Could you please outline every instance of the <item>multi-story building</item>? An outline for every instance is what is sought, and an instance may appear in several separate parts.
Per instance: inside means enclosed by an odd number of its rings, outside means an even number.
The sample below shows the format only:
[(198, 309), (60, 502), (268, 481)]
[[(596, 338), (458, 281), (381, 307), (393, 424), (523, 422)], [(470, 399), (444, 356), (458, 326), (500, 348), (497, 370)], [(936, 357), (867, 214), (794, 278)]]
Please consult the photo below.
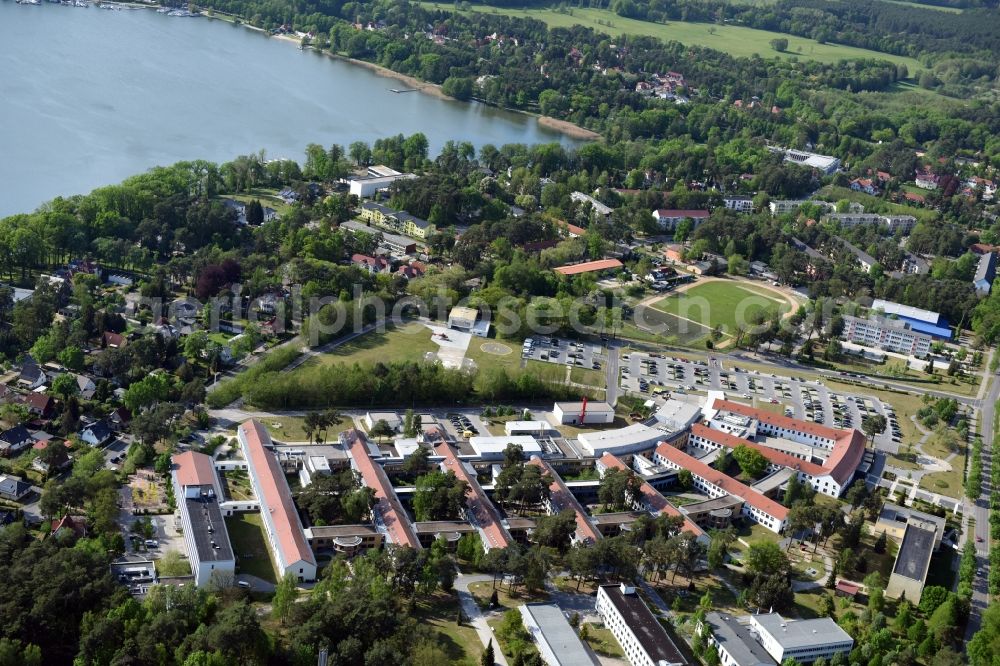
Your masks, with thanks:
[(607, 627), (619, 642), (631, 666), (685, 666), (689, 663), (660, 623), (637, 593), (635, 588), (623, 583), (619, 585), (603, 585), (598, 588), (596, 609)]
[(991, 251), (982, 255), (979, 260), (973, 282), (977, 294), (982, 295), (986, 295), (990, 293), (992, 285), (996, 275), (997, 263), (997, 255)]
[(210, 583), (214, 575), (235, 573), (235, 558), (219, 503), (222, 496), (220, 486), (212, 458), (199, 452), (188, 451), (172, 457), (172, 477), (174, 496), (180, 514), (183, 534), (187, 552), (197, 587)]
[(694, 227), (696, 227), (709, 218), (710, 213), (706, 210), (682, 209), (684, 210), (670, 209), (658, 209), (651, 212), (654, 218), (662, 229), (667, 230), (671, 230), (676, 229), (677, 225), (683, 220), (688, 219), (692, 221)]
[(252, 488), (260, 503), (260, 510), (265, 533), (277, 569), (281, 575), (292, 574), (300, 582), (315, 580), (317, 571), (316, 559), (308, 543), (284, 473), (271, 449), (273, 445), (269, 433), (257, 420), (251, 419), (240, 425), (236, 433), (247, 465)]
[(729, 210), (748, 213), (753, 212), (754, 206), (752, 197), (747, 195), (727, 195), (723, 197), (724, 207)]
[(810, 663), (820, 658), (829, 659), (838, 654), (847, 654), (853, 649), (854, 639), (830, 618), (820, 618), (804, 620), (791, 620), (774, 613), (750, 615), (750, 632), (755, 634), (760, 643), (779, 665), (787, 658), (794, 658), (797, 663)]
[(359, 210), (359, 217), (366, 222), (393, 232), (414, 238), (424, 240), (435, 231), (435, 225), (427, 221), (412, 215), (404, 211), (398, 211), (383, 205), (372, 202), (363, 202)]
[(933, 522), (926, 522), (911, 518), (906, 525), (893, 568), (885, 592), (886, 596), (893, 599), (905, 598), (913, 604), (919, 604), (929, 570), (930, 562), (937, 545), (937, 525)]
[(570, 196), (572, 201), (583, 204), (589, 204), (591, 208), (591, 212), (592, 216), (599, 217), (606, 220), (609, 219), (614, 210), (591, 196), (577, 191), (573, 191)]
[(857, 344), (912, 356), (923, 357), (929, 353), (933, 339), (931, 335), (914, 331), (908, 322), (888, 318), (872, 314), (866, 319), (850, 315), (844, 315), (844, 328), (841, 334), (841, 339)]

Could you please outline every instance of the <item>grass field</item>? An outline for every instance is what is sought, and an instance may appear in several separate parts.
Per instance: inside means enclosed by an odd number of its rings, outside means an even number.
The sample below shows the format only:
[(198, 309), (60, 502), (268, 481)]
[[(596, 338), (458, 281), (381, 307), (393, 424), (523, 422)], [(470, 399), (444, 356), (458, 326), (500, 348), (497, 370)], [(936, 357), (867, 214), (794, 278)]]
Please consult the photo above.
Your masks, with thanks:
[(371, 332), (342, 345), (310, 362), (331, 365), (342, 363), (352, 363), (368, 364), (378, 362), (386, 363), (407, 361), (424, 362), (426, 352), (437, 352), (438, 346), (432, 342), (432, 331), (421, 323), (410, 323), (397, 327), (392, 327), (383, 332)]
[[(917, 59), (835, 44), (820, 44), (814, 40), (739, 26), (674, 21), (666, 24), (654, 23), (621, 17), (606, 9), (574, 8), (572, 14), (560, 12), (554, 9), (521, 9), (499, 8), (486, 5), (475, 5), (471, 11), (536, 19), (544, 22), (550, 27), (570, 27), (578, 24), (614, 36), (623, 34), (652, 36), (664, 40), (674, 40), (685, 44), (702, 46), (725, 52), (737, 57), (759, 55), (763, 57), (795, 57), (829, 63), (845, 59), (879, 58), (906, 65), (911, 76), (923, 67)], [(776, 37), (787, 38), (789, 43), (787, 52), (780, 54), (771, 49), (770, 41)], [(455, 11), (451, 3), (423, 2), (424, 7)]]
[(430, 626), (435, 634), (434, 643), (446, 653), (450, 663), (471, 664), (478, 662), (482, 646), (474, 628), (466, 624), (458, 625), (456, 621), (458, 614), (458, 600), (453, 596), (439, 592), (427, 597), (423, 597), (418, 601), (414, 616), (422, 626)]
[(254, 188), (247, 193), (235, 194), (224, 194), (219, 196), (220, 199), (225, 198), (236, 200), (245, 203), (249, 203), (255, 200), (259, 200), (264, 207), (269, 207), (275, 210), (280, 217), (291, 207), (277, 196), (277, 190), (268, 188)]
[[(830, 185), (820, 189), (817, 193), (818, 197), (834, 201), (845, 199), (854, 202), (862, 203), (865, 207), (866, 212), (877, 212), (886, 214), (911, 215), (918, 220), (930, 221), (936, 218), (939, 214), (933, 210), (892, 203), (862, 192), (856, 192), (849, 188)], [(927, 194), (927, 191), (916, 188), (915, 191), (922, 194)]]
[(226, 518), (226, 526), (233, 550), (239, 563), (239, 571), (275, 584), (277, 579), (266, 543), (261, 516), (256, 513), (245, 513), (232, 516)]
[[(272, 416), (261, 420), (274, 439), (281, 441), (307, 441), (308, 438), (304, 428), (304, 417), (290, 416), (284, 416), (276, 417)], [(345, 417), (340, 419), (337, 423), (330, 426), (327, 430), (327, 439), (329, 440), (331, 435), (350, 424), (350, 419)]]
[(778, 310), (784, 312), (789, 308), (786, 302), (764, 292), (747, 286), (724, 282), (708, 282), (694, 287), (678, 294), (672, 294), (654, 304), (654, 308), (674, 316), (691, 320), (709, 328), (720, 326), (724, 332), (732, 334), (736, 329), (738, 323), (745, 322), (754, 313), (764, 310), (770, 312)]
[(963, 11), (961, 8), (930, 5), (913, 2), (908, 2), (904, 0), (884, 0), (884, 1), (899, 5), (907, 6), (920, 9), (927, 9), (949, 13), (959, 14)]

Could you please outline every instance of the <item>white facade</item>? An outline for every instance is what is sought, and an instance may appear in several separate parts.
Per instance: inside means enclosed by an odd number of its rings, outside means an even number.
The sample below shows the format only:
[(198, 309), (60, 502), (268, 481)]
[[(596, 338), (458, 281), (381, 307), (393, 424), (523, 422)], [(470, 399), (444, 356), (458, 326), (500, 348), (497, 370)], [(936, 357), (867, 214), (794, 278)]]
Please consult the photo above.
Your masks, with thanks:
[(607, 585), (598, 587), (596, 610), (621, 646), (631, 666), (679, 666), (687, 662), (638, 594), (634, 588), (621, 583), (621, 586)]
[(353, 179), (349, 181), (349, 193), (360, 198), (366, 198), (371, 197), (380, 191), (388, 188), (395, 180), (416, 178), (413, 174), (398, 174), (396, 175)]
[(723, 198), (723, 202), (726, 209), (732, 210), (738, 212), (753, 212), (753, 202), (752, 197), (746, 196), (728, 196)]
[(850, 652), (854, 644), (854, 640), (830, 618), (820, 618), (808, 620), (792, 620), (783, 618), (776, 613), (750, 616), (750, 628), (757, 636), (764, 649), (780, 664), (785, 659), (790, 657), (801, 663), (812, 662), (820, 658), (828, 659), (837, 654)]
[(851, 316), (844, 316), (844, 329), (841, 335), (842, 339), (861, 345), (913, 356), (923, 357), (929, 354), (933, 338), (929, 335), (914, 331), (904, 322), (873, 315), (867, 319)]
[(554, 404), (553, 414), (558, 422), (562, 424), (607, 424), (614, 422), (614, 410), (607, 402), (587, 402), (585, 407), (583, 402), (562, 402)]

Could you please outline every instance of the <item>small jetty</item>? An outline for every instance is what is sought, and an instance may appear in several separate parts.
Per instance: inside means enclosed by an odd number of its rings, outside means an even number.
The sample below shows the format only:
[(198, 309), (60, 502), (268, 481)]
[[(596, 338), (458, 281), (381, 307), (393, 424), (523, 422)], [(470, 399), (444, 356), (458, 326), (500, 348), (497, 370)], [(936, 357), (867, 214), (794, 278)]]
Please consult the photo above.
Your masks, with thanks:
[(390, 92), (397, 93), (402, 93), (415, 92), (420, 90), (418, 88), (398, 89), (392, 88), (391, 87)]

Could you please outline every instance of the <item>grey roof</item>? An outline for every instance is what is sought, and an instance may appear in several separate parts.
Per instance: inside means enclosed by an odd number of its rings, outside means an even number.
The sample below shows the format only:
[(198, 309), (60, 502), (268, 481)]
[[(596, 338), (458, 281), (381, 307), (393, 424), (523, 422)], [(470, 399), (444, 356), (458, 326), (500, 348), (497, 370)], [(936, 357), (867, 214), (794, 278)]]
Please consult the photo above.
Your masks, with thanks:
[(747, 628), (731, 616), (713, 612), (706, 614), (706, 622), (711, 629), (715, 641), (728, 653), (738, 666), (774, 666), (775, 662), (767, 652), (754, 638)]
[(794, 620), (783, 618), (777, 613), (753, 615), (754, 619), (765, 630), (787, 651), (814, 646), (823, 646), (848, 642), (853, 643), (852, 637), (830, 618), (820, 618), (804, 620)]
[(0, 441), (11, 445), (15, 445), (33, 439), (29, 431), (23, 426), (23, 425), (19, 425), (0, 433)]
[(107, 420), (103, 419), (81, 429), (81, 433), (89, 430), (98, 442), (102, 442), (112, 436), (113, 432)]
[(840, 239), (845, 248), (850, 252), (862, 263), (871, 266), (878, 262), (870, 255), (844, 239)]
[(376, 228), (362, 223), (355, 220), (349, 220), (341, 223), (341, 228), (345, 228), (354, 232), (364, 232), (376, 235), (381, 235), (383, 240), (386, 244), (395, 245), (401, 247), (405, 247), (416, 244), (416, 241), (406, 236), (393, 234), (381, 228)]
[[(525, 604), (520, 609), (528, 629), (540, 646), (547, 646), (550, 655), (545, 655), (546, 651), (543, 647), (542, 654), (552, 666), (597, 666), (598, 663), (588, 651), (581, 640), (570, 625), (560, 608), (553, 604)], [(553, 657), (556, 661), (552, 662)]]
[(936, 531), (925, 529), (914, 524), (908, 522), (893, 569), (893, 574), (921, 582), (925, 581), (928, 566), (936, 544)]
[(824, 259), (823, 255), (800, 240), (793, 237), (792, 240), (795, 247), (799, 250), (806, 253), (810, 257), (814, 259)]
[(989, 252), (980, 256), (973, 282), (978, 282), (982, 280), (992, 283), (996, 273), (996, 254)]
[(637, 593), (623, 594), (620, 585), (604, 585), (600, 587), (606, 594), (653, 663), (665, 662), (669, 664), (687, 664), (687, 660), (645, 603)]
[(197, 551), (199, 562), (214, 562), (234, 560), (234, 556), (224, 520), (217, 499), (214, 494), (193, 498), (185, 498), (187, 510), (190, 519), (192, 534)]
[(5, 476), (0, 477), (0, 494), (9, 497), (19, 498), (30, 490), (31, 486), (16, 476)]

